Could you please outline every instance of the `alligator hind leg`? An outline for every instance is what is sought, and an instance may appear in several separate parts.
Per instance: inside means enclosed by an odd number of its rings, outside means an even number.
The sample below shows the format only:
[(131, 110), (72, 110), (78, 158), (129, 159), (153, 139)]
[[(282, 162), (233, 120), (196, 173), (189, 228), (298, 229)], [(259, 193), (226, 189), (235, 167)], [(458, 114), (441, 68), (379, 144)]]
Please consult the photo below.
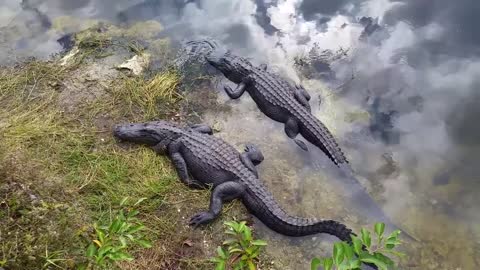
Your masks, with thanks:
[(298, 84), (295, 86), (297, 90), (298, 90), (300, 94), (304, 96), (307, 101), (310, 101), (311, 97), (309, 93), (308, 93), (304, 87)]
[(195, 227), (201, 224), (207, 223), (213, 220), (219, 216), (221, 212), (224, 203), (240, 197), (244, 193), (246, 189), (244, 185), (238, 182), (232, 181), (228, 181), (218, 185), (213, 189), (210, 200), (210, 205), (208, 211), (201, 212), (193, 216), (190, 220), (189, 224)]
[(168, 147), (169, 155), (175, 168), (180, 179), (184, 184), (191, 188), (196, 189), (201, 189), (206, 187), (206, 185), (199, 181), (191, 178), (188, 173), (188, 171), (186, 163), (180, 152), (179, 153), (180, 143), (178, 142), (172, 142)]
[(303, 106), (310, 112), (311, 112), (311, 108), (309, 102), (309, 101), (311, 98), (311, 97), (307, 91), (303, 88), (303, 86), (297, 84), (295, 87), (294, 96), (299, 103)]
[(307, 151), (308, 151), (308, 148), (304, 142), (298, 139), (296, 139), (296, 137), (299, 133), (299, 129), (298, 124), (296, 120), (292, 118), (289, 118), (285, 124), (285, 131), (288, 137), (294, 140), (294, 141), (302, 150)]
[(244, 78), (242, 82), (238, 84), (236, 88), (234, 89), (228, 86), (224, 86), (224, 89), (229, 97), (233, 99), (237, 99), (242, 96), (248, 86), (252, 81), (252, 79), (248, 76), (245, 78)]
[(304, 95), (298, 90), (295, 90), (294, 95), (295, 99), (304, 107), (309, 111), (307, 112), (311, 112), (311, 107), (308, 101)]
[(198, 132), (211, 135), (213, 134), (213, 130), (209, 125), (205, 124), (193, 124), (195, 125), (190, 125), (190, 129), (191, 128)]
[(258, 147), (253, 144), (248, 143), (250, 144), (246, 144), (244, 152), (240, 156), (240, 158), (243, 164), (258, 177), (258, 173), (255, 167), (256, 166), (260, 164), (264, 159), (264, 157), (262, 153)]

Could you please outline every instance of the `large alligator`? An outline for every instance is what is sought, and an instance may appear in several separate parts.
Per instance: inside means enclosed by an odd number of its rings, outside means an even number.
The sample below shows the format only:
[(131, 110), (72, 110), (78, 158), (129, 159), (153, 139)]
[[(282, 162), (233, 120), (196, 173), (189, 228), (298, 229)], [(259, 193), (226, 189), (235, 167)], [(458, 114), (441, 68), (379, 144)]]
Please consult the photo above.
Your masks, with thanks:
[(314, 145), (320, 148), (337, 166), (349, 169), (348, 161), (331, 133), (324, 124), (311, 113), (311, 109), (309, 104), (310, 96), (306, 90), (300, 85), (294, 86), (276, 74), (270, 72), (265, 64), (258, 66), (254, 66), (251, 62), (244, 58), (233, 54), (228, 50), (217, 49), (206, 55), (206, 60), (220, 71), (231, 81), (239, 85), (234, 89), (226, 85), (224, 88), (229, 97), (233, 99), (238, 99), (245, 91), (248, 92), (261, 111), (270, 118), (274, 120), (285, 124), (285, 132), (289, 138), (293, 139), (298, 146), (304, 150), (308, 149), (304, 142), (296, 138), (299, 133), (307, 140)]
[(163, 121), (119, 125), (115, 128), (114, 135), (121, 140), (152, 146), (155, 151), (161, 154), (168, 154), (174, 165), (181, 181), (190, 187), (201, 188), (213, 184), (209, 210), (194, 215), (190, 220), (189, 224), (195, 226), (207, 223), (218, 217), (221, 213), (223, 202), (239, 198), (250, 212), (271, 229), (279, 233), (289, 236), (303, 236), (321, 233), (325, 233), (333, 235), (344, 241), (350, 242), (352, 231), (344, 225), (334, 220), (321, 220), (296, 217), (288, 215), (277, 203), (260, 180), (255, 166), (261, 163), (264, 158), (259, 149), (251, 144), (247, 145), (244, 153), (240, 153), (232, 146), (223, 140), (212, 135), (212, 129), (206, 125), (181, 126), (175, 123)]

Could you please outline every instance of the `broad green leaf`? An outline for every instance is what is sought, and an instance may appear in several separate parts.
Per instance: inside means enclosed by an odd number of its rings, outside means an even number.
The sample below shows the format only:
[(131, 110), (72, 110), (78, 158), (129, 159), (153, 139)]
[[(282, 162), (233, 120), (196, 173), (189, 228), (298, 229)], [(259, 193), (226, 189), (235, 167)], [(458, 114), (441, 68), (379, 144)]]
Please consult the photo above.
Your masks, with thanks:
[(400, 234), (402, 232), (399, 230), (394, 230), (387, 238), (387, 240), (391, 240), (395, 239), (396, 240)]
[(317, 259), (316, 257), (312, 259), (311, 262), (311, 270), (318, 270), (319, 266), (322, 265), (322, 261), (318, 258)]
[(259, 254), (260, 253), (259, 249), (257, 249), (249, 256), (252, 258), (256, 258)]
[(345, 255), (345, 256), (347, 260), (351, 260), (353, 258), (354, 254), (354, 252), (353, 247), (345, 242), (342, 242), (343, 248)]
[(117, 252), (119, 253), (115, 253), (109, 254), (106, 256), (115, 261), (125, 260), (130, 261), (132, 261), (134, 259), (130, 254), (123, 252)]
[(226, 240), (221, 244), (226, 245), (230, 245), (237, 242), (237, 240), (232, 238), (230, 238)]
[(350, 261), (348, 266), (350, 267), (347, 269), (359, 269), (361, 267), (361, 263), (360, 260), (356, 259)]
[(380, 253), (376, 252), (374, 253), (374, 257), (380, 260), (386, 264), (386, 265), (391, 267), (392, 266), (394, 265), (394, 262), (388, 257)]
[(236, 223), (232, 221), (228, 222), (224, 222), (225, 225), (232, 228), (236, 226)]
[(120, 229), (122, 221), (118, 219), (115, 219), (110, 226), (108, 230), (111, 232), (118, 232), (119, 228)]
[(267, 244), (267, 242), (263, 240), (255, 240), (251, 242), (252, 245), (259, 246), (266, 246)]
[(248, 269), (251, 270), (256, 270), (256, 268), (252, 261), (250, 259), (247, 263), (248, 265)]
[(331, 258), (327, 258), (323, 260), (323, 264), (324, 270), (331, 270), (333, 265), (333, 259)]
[(334, 244), (333, 257), (336, 265), (340, 265), (342, 262), (344, 258), (344, 253), (343, 246), (341, 242), (338, 242)]
[(104, 246), (98, 249), (98, 256), (101, 257), (108, 253), (109, 251), (113, 249), (113, 247), (111, 246)]
[(236, 248), (231, 248), (230, 250), (230, 247), (228, 251), (230, 254), (237, 253), (242, 253), (243, 251), (243, 250)]
[(364, 245), (368, 248), (370, 248), (371, 244), (371, 241), (370, 232), (368, 231), (364, 228), (361, 229), (362, 240)]
[(246, 227), (245, 228), (244, 232), (243, 230), (243, 235), (245, 240), (250, 241), (252, 240), (251, 232), (250, 228)]
[(245, 230), (246, 226), (246, 222), (244, 221), (243, 221), (239, 224), (238, 229), (237, 231), (239, 232), (243, 232)]
[(223, 270), (227, 269), (225, 267), (225, 261), (220, 261), (216, 266), (215, 270)]
[(151, 248), (152, 246), (151, 242), (150, 242), (146, 240), (137, 240), (136, 242), (139, 244), (144, 248)]
[(227, 257), (224, 250), (220, 247), (217, 247), (217, 252), (220, 258), (225, 258)]
[(362, 256), (360, 259), (362, 262), (375, 264), (379, 269), (384, 270), (388, 270), (387, 267), (387, 265), (382, 261), (375, 257), (370, 255), (365, 255), (367, 256)]
[(375, 224), (375, 232), (379, 238), (380, 237), (383, 235), (385, 228), (385, 224), (381, 222)]
[(130, 212), (129, 212), (127, 216), (127, 218), (131, 218), (139, 214), (139, 211), (138, 210), (134, 210)]
[(89, 257), (93, 257), (97, 250), (94, 244), (93, 243), (89, 245), (86, 252), (86, 256)]
[(142, 198), (141, 198), (132, 206), (136, 206), (148, 198), (144, 197)]
[(142, 224), (140, 225), (135, 226), (128, 230), (128, 233), (132, 234), (145, 228), (146, 227)]
[(362, 251), (362, 244), (361, 240), (357, 237), (352, 237), (352, 239), (354, 250), (357, 255), (361, 255), (360, 254)]

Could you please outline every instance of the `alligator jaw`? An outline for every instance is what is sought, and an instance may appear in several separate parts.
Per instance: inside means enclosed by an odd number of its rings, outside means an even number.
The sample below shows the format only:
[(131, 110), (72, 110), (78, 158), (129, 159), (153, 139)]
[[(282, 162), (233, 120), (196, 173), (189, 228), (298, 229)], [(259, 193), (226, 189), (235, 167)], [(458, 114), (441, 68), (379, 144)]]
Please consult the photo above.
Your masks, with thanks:
[(137, 124), (115, 125), (113, 132), (114, 137), (121, 141), (125, 141), (142, 144), (148, 145), (153, 146), (151, 145), (156, 145), (160, 140), (150, 132), (147, 131), (145, 124)]

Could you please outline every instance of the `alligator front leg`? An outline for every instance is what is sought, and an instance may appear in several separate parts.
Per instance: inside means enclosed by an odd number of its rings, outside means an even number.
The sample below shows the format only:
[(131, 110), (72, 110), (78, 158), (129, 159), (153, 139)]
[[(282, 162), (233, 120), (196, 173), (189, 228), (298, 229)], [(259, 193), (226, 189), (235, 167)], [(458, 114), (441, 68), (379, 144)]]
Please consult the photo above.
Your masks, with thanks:
[(264, 159), (263, 153), (262, 153), (258, 147), (253, 144), (248, 143), (245, 147), (244, 153), (241, 154), (240, 157), (241, 160), (244, 165), (258, 177), (258, 173), (255, 167), (256, 166), (260, 164)]
[(189, 225), (196, 227), (201, 224), (204, 224), (210, 222), (219, 216), (221, 212), (224, 203), (240, 197), (244, 193), (246, 189), (244, 185), (238, 182), (234, 181), (228, 181), (218, 185), (213, 189), (210, 200), (210, 205), (208, 211), (201, 212), (193, 216), (190, 220)]
[(175, 168), (180, 179), (184, 184), (191, 188), (196, 189), (200, 189), (205, 188), (206, 185), (199, 181), (191, 178), (188, 173), (188, 169), (185, 161), (183, 157), (179, 151), (182, 144), (178, 141), (175, 141), (169, 144), (168, 149), (169, 155)]
[(154, 146), (151, 148), (158, 154), (163, 155), (167, 154), (167, 150), (168, 144), (172, 141), (168, 138), (162, 140)]
[(206, 134), (213, 135), (213, 130), (209, 125), (205, 124), (195, 124), (190, 126), (190, 128), (191, 128), (198, 132)]
[(285, 124), (285, 131), (288, 137), (294, 140), (295, 142), (302, 150), (307, 151), (308, 151), (308, 148), (304, 142), (298, 139), (296, 139), (296, 137), (299, 133), (299, 128), (298, 124), (296, 120), (292, 118), (289, 118)]
[(251, 84), (252, 80), (248, 75), (247, 77), (243, 79), (243, 80), (240, 84), (239, 83), (235, 89), (233, 89), (229, 86), (224, 86), (224, 89), (229, 97), (232, 99), (237, 99), (242, 96), (248, 86)]

